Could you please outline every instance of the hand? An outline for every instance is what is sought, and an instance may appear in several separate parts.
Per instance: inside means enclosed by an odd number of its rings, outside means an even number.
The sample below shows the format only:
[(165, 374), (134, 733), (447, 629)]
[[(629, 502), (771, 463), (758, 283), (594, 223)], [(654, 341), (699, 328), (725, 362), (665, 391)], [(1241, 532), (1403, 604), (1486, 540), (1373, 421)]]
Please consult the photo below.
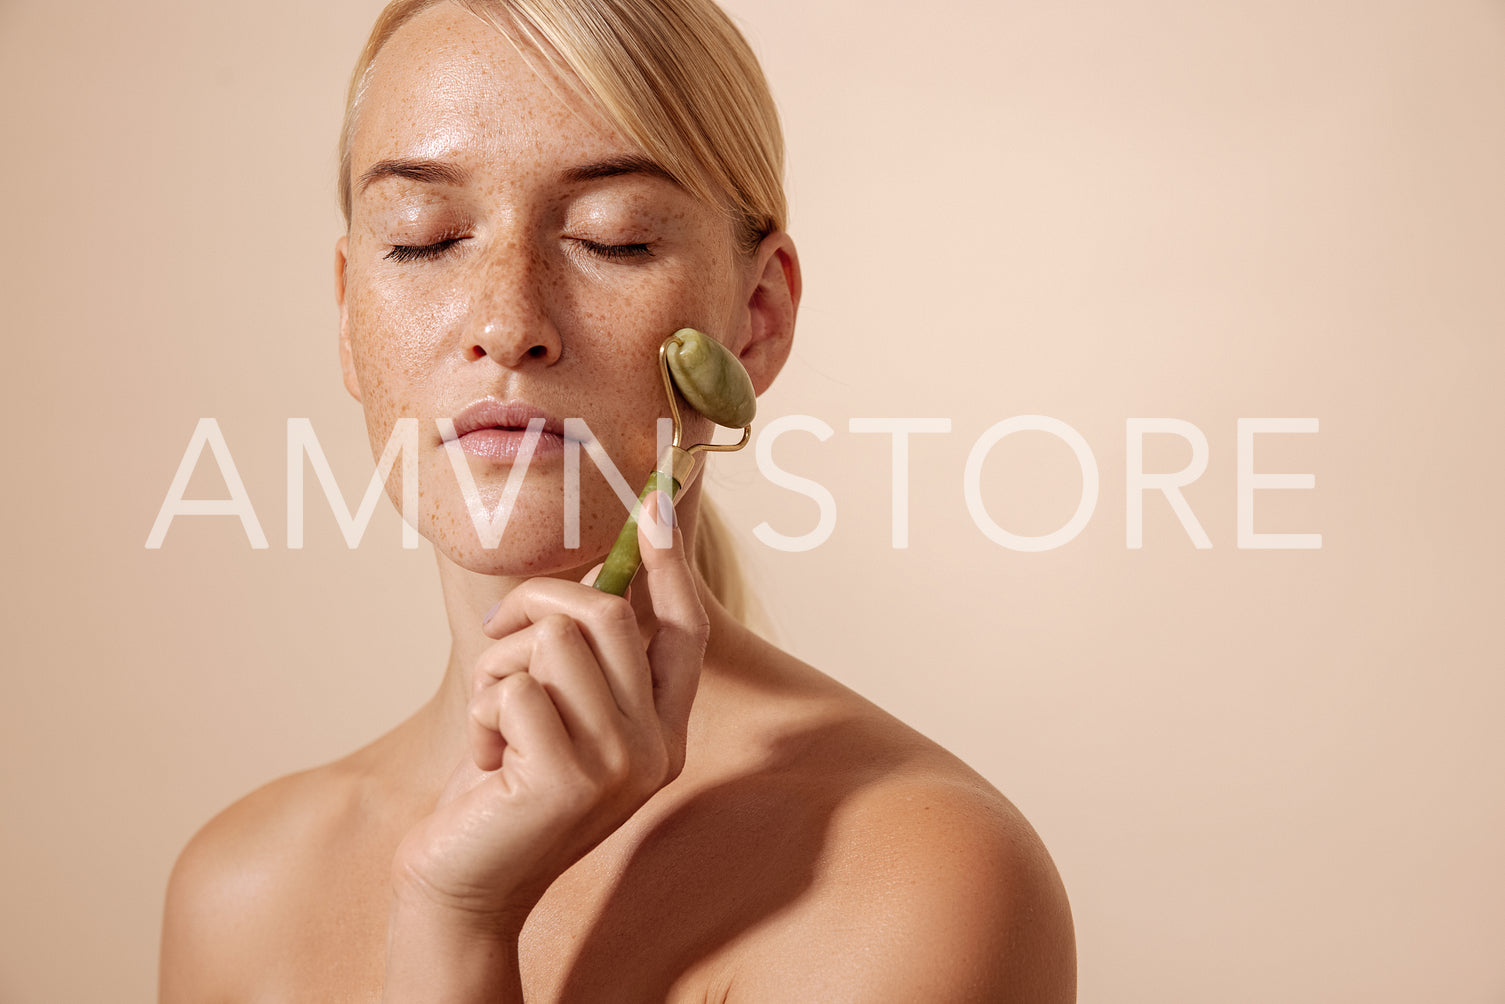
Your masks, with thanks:
[[(405, 837), (393, 861), (396, 896), (416, 898), (427, 912), (441, 910), (455, 927), (515, 939), (524, 919), (554, 879), (612, 833), (683, 768), (688, 719), (708, 635), (708, 621), (676, 526), (671, 548), (653, 548), (647, 525), (639, 526), (644, 568), (638, 586), (647, 588), (657, 627), (644, 629), (628, 601), (581, 584), (546, 578), (530, 579), (508, 595), (484, 625), (486, 634), (497, 641), (476, 662), (470, 706), (470, 758), (455, 771), (437, 809)], [(673, 517), (663, 493), (654, 493), (644, 505), (644, 519), (657, 519), (660, 504)]]

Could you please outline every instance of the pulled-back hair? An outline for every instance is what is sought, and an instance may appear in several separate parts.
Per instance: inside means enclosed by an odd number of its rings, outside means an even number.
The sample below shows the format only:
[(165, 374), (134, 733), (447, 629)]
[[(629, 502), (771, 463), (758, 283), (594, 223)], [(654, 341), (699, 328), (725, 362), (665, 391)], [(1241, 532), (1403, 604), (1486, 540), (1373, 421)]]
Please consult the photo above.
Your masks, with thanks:
[(783, 187), (783, 139), (777, 111), (761, 69), (746, 40), (724, 12), (710, 0), (396, 0), (382, 11), (352, 74), (340, 142), (339, 199), (348, 225), (352, 202), (351, 146), (364, 90), (374, 61), (387, 40), (413, 16), (439, 3), (452, 2), (497, 29), (529, 57), (541, 59), (571, 89), (687, 191), (733, 216), (742, 251), (749, 254), (766, 234), (785, 228), (788, 207)]

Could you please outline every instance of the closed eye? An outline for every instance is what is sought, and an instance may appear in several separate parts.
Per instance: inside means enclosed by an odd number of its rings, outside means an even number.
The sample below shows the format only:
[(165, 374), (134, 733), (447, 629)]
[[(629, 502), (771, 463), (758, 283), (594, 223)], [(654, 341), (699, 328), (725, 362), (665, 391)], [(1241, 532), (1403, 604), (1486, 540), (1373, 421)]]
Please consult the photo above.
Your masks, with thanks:
[(387, 260), (398, 262), (408, 262), (420, 260), (430, 260), (438, 258), (443, 255), (452, 247), (459, 243), (462, 238), (456, 237), (451, 237), (426, 245), (396, 245), (383, 257)]
[(643, 260), (655, 257), (650, 243), (621, 244), (617, 245), (605, 244), (585, 239), (575, 238), (574, 243), (594, 256), (610, 261)]

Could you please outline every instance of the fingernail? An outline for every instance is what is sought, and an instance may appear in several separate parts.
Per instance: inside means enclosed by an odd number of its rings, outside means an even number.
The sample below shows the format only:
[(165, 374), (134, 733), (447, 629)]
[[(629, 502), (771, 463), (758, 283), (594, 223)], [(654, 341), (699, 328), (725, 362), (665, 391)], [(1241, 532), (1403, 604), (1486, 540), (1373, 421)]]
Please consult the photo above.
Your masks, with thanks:
[(488, 624), (490, 620), (495, 614), (501, 605), (501, 601), (497, 601), (487, 612), (483, 617), (481, 623), (483, 628)]
[(675, 524), (675, 512), (673, 502), (669, 495), (661, 489), (656, 491), (657, 498), (655, 506), (655, 522), (668, 528), (673, 528)]

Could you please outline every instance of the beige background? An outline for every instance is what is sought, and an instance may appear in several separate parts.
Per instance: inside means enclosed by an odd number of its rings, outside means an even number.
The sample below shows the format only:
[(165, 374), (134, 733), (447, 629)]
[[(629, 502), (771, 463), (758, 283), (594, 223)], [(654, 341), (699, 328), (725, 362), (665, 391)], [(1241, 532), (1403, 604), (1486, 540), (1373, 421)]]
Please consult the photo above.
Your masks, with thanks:
[[(715, 476), (784, 644), (956, 751), (1017, 801), (1050, 846), (1074, 901), (1084, 1002), (1505, 1002), (1505, 659), (1499, 642), (1505, 282), (1505, 5), (1484, 0), (1250, 0), (1081, 3), (736, 0), (787, 118), (794, 220), (808, 282), (797, 351), (762, 415), (813, 414), (837, 430), (825, 444), (798, 433), (778, 441), (777, 460), (830, 489), (840, 514), (830, 542), (805, 554), (777, 553), (750, 536), (762, 519), (793, 535), (814, 526), (815, 504), (766, 482), (749, 453), (723, 463)], [(267, 779), (344, 754), (399, 720), (435, 686), (446, 647), (431, 554), (399, 549), (398, 520), (385, 506), (355, 553), (312, 493), (305, 550), (285, 547), (285, 420), (310, 417), (350, 498), (372, 468), (358, 410), (339, 385), (331, 288), (334, 147), (345, 77), (379, 3), (363, 0), (240, 4), (0, 2), (3, 209), (5, 664), (0, 791), (0, 1001), (139, 1002), (152, 996), (161, 890), (177, 850), (211, 813)], [(1082, 536), (1048, 554), (1004, 551), (972, 526), (961, 493), (966, 451), (993, 422), (1028, 412), (1058, 417), (1084, 434), (1102, 471), (1101, 499)], [(1147, 496), (1143, 550), (1125, 548), (1125, 420), (1185, 418), (1207, 433), (1211, 465), (1185, 494), (1215, 546), (1198, 552), (1160, 497)], [(181, 519), (158, 552), (143, 545), (198, 417), (217, 417), (273, 546), (254, 553), (232, 518)], [(1035, 433), (999, 445), (981, 483), (992, 514), (1016, 533), (1048, 533), (1074, 510), (1080, 479), (1064, 445)], [(1260, 416), (1317, 417), (1320, 434), (1261, 438), (1258, 469), (1316, 474), (1316, 490), (1261, 493), (1257, 529), (1323, 534), (1318, 552), (1236, 548), (1235, 421)], [(950, 417), (953, 433), (914, 440), (911, 547), (889, 548), (889, 442), (847, 432), (851, 417)], [(1165, 436), (1146, 449), (1151, 470), (1178, 470), (1190, 450)], [(224, 485), (206, 463), (193, 491), (218, 496)]]

